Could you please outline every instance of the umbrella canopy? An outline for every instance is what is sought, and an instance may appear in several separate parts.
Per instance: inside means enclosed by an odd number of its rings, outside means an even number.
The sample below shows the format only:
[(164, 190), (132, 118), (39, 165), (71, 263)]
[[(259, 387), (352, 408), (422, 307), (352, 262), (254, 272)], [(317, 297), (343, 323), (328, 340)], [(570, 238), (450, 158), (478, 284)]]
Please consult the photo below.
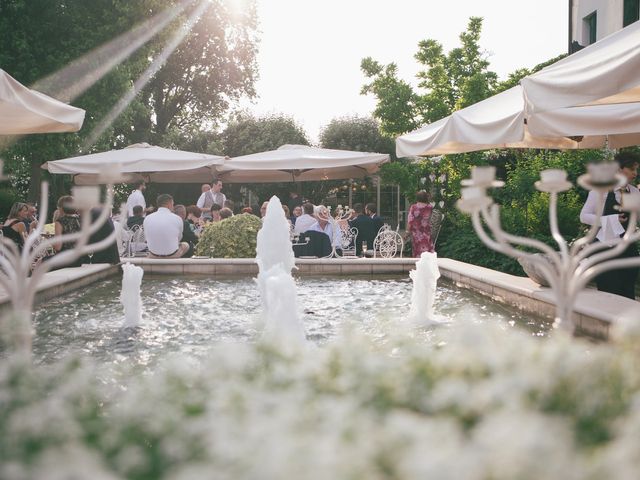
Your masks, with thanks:
[(521, 80), (526, 98), (526, 107), (528, 118), (537, 114), (573, 106), (640, 102), (640, 22), (636, 22), (619, 31)]
[(41, 166), (53, 174), (69, 174), (74, 176), (74, 183), (82, 185), (89, 185), (104, 183), (100, 177), (111, 170), (117, 168), (122, 172), (125, 181), (145, 180), (149, 182), (164, 183), (203, 183), (210, 182), (216, 175), (216, 165), (221, 165), (225, 157), (162, 148), (144, 143), (131, 145), (121, 150), (115, 150), (82, 156), (47, 162)]
[(17, 135), (37, 133), (77, 132), (82, 126), (85, 114), (84, 110), (68, 105), (41, 93), (27, 88), (0, 68), (0, 135)]
[(604, 105), (568, 108), (543, 114), (531, 121), (544, 123), (547, 129), (544, 136), (532, 136), (530, 130), (532, 125), (525, 123), (525, 103), (522, 86), (517, 86), (456, 112), (451, 115), (417, 130), (396, 138), (397, 157), (459, 153), (496, 148), (534, 148), (567, 149), (596, 148), (603, 147), (608, 138), (609, 145), (616, 148), (640, 143), (640, 104)]
[(389, 160), (389, 155), (385, 154), (316, 148), (303, 145), (283, 145), (276, 150), (236, 157), (225, 162), (223, 166), (219, 168), (219, 178), (228, 183), (254, 183), (277, 182), (310, 181), (353, 178), (361, 178), (376, 173), (380, 165)]

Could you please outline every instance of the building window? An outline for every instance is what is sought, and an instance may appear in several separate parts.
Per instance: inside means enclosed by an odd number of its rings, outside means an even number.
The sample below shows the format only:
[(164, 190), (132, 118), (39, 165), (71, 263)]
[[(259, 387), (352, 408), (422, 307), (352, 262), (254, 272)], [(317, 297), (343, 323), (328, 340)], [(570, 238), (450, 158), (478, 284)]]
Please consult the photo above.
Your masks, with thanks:
[(583, 44), (588, 45), (595, 43), (597, 38), (597, 11), (595, 11), (583, 18)]
[(623, 19), (623, 28), (639, 20), (640, 16), (640, 0), (624, 0)]

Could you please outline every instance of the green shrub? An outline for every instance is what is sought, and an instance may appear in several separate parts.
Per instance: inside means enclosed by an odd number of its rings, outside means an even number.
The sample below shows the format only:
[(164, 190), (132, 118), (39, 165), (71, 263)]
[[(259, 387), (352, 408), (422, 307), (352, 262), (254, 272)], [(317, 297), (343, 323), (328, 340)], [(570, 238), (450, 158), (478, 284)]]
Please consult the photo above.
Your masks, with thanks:
[(251, 214), (241, 214), (221, 221), (209, 224), (204, 230), (196, 248), (196, 255), (208, 256), (216, 258), (253, 258), (256, 254), (257, 234), (262, 225), (261, 219)]
[(12, 206), (18, 199), (17, 195), (12, 190), (4, 189), (0, 189), (0, 219), (5, 220)]

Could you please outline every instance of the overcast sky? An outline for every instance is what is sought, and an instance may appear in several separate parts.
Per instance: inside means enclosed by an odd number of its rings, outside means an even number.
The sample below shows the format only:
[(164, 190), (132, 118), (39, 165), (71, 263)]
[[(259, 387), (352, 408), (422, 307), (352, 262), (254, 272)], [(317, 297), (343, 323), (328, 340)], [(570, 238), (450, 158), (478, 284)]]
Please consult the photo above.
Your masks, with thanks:
[(458, 35), (465, 30), (470, 15), (484, 17), (481, 45), (489, 55), (492, 70), (502, 79), (517, 68), (531, 67), (567, 51), (567, 0), (394, 0), (257, 0), (261, 35), (260, 51), (258, 57), (260, 78), (256, 85), (259, 97), (253, 105), (244, 105), (255, 114), (284, 113), (292, 116), (305, 128), (313, 143), (317, 141), (319, 130), (333, 118), (352, 114), (367, 115), (374, 109), (374, 97), (359, 95), (365, 79), (359, 68), (362, 58), (369, 56), (383, 63), (397, 62), (401, 78), (414, 84), (418, 66), (413, 57), (420, 40), (430, 38), (438, 40), (447, 51), (459, 45)]

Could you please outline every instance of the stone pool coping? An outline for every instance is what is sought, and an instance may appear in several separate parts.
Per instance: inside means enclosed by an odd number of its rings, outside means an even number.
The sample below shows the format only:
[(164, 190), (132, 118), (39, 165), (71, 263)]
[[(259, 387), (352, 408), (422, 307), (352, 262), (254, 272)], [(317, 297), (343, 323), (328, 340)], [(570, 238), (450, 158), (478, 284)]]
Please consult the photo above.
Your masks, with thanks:
[[(439, 258), (438, 263), (442, 276), (461, 286), (478, 292), (502, 303), (508, 304), (528, 313), (553, 318), (554, 313), (553, 295), (549, 288), (542, 287), (526, 277), (519, 277), (446, 258)], [(580, 292), (574, 313), (574, 319), (579, 332), (598, 338), (608, 338), (611, 325), (624, 318), (640, 320), (640, 302), (591, 289)], [(146, 273), (165, 275), (199, 274), (225, 277), (258, 275), (258, 268), (254, 259), (154, 259), (140, 257), (121, 260), (143, 267)], [(297, 276), (318, 275), (355, 275), (373, 278), (378, 275), (391, 275), (406, 274), (415, 268), (415, 258), (371, 259), (354, 259), (296, 259), (296, 269), (293, 273)], [(80, 267), (63, 269), (47, 273), (38, 289), (37, 302), (42, 302), (116, 274), (120, 267), (103, 264), (93, 264)], [(0, 289), (0, 308), (5, 308), (9, 301), (8, 294)]]
[[(552, 291), (548, 288), (542, 287), (527, 277), (519, 277), (441, 257), (438, 262), (441, 274), (459, 285), (476, 291), (502, 303), (508, 304), (526, 312), (553, 318), (555, 313), (555, 305)], [(622, 320), (631, 320), (640, 321), (640, 302), (590, 288), (584, 290), (578, 295), (573, 314), (573, 319), (578, 332), (596, 338), (607, 339), (611, 327)]]
[[(112, 276), (117, 274), (119, 270), (119, 265), (99, 264), (85, 264), (80, 267), (66, 268), (52, 271), (45, 274), (37, 288), (36, 303), (43, 302), (77, 289), (85, 287), (98, 281)], [(9, 294), (0, 286), (0, 310), (8, 307), (10, 301)]]

